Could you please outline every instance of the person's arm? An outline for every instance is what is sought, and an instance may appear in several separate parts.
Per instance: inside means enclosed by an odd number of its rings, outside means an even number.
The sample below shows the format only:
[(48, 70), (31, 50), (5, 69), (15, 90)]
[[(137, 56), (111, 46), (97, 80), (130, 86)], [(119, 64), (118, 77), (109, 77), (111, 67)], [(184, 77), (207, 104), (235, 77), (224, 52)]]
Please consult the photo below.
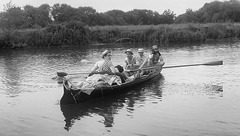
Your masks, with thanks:
[(145, 59), (141, 65), (140, 65), (139, 69), (140, 69), (148, 62), (148, 58), (145, 58)]
[(159, 63), (158, 61), (159, 65), (163, 66), (165, 63), (163, 58), (161, 54), (159, 57)]
[(112, 73), (116, 73), (115, 67), (113, 65), (111, 61), (110, 62), (109, 60), (108, 65)]
[(127, 57), (126, 59), (125, 57), (124, 62), (124, 68), (127, 69), (128, 69)]
[(153, 65), (153, 61), (154, 57), (153, 59), (154, 55), (155, 54), (150, 54), (148, 60), (148, 66), (152, 66)]
[(136, 60), (136, 66), (141, 66), (141, 61), (140, 57), (137, 57)]
[(133, 59), (132, 67), (137, 68), (135, 67), (139, 67), (139, 64), (137, 64), (137, 60), (135, 56)]
[(91, 70), (91, 73), (96, 71), (98, 68), (98, 63), (97, 61)]
[(112, 73), (116, 73), (116, 71), (113, 65), (112, 67), (110, 67)]

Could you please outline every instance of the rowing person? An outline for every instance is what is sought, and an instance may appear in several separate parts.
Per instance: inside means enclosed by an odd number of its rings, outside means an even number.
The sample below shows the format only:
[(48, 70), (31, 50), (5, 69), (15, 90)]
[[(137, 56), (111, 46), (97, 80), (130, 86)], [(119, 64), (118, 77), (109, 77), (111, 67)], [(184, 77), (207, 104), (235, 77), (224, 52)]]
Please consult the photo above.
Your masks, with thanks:
[(165, 63), (161, 54), (159, 51), (158, 46), (157, 45), (153, 45), (152, 48), (151, 55), (150, 53), (148, 60), (149, 58), (148, 64), (149, 62), (148, 66), (157, 65), (163, 66)]
[(139, 48), (138, 51), (139, 56), (137, 57), (136, 58), (136, 64), (137, 66), (141, 66), (143, 62), (146, 62), (144, 61), (148, 58), (144, 55), (144, 49), (143, 48)]
[(153, 45), (152, 48), (151, 52), (147, 59), (145, 59), (145, 60), (141, 65), (139, 68), (139, 71), (137, 75), (138, 77), (144, 75), (142, 74), (147, 74), (150, 72), (147, 70), (140, 70), (144, 67), (149, 67), (157, 65), (162, 66), (165, 64), (165, 63), (161, 54), (159, 51), (159, 50), (157, 45)]
[(159, 51), (158, 47), (157, 45), (153, 45), (152, 48), (151, 52), (147, 59), (145, 59), (145, 60), (139, 68), (140, 69), (147, 64), (148, 67), (157, 65), (162, 66), (165, 64), (165, 63), (161, 54)]
[(96, 62), (92, 69), (91, 68), (91, 73), (88, 75), (91, 76), (93, 74), (97, 72), (101, 72), (104, 73), (102, 72), (111, 73), (116, 73), (115, 67), (114, 67), (112, 62), (111, 59), (112, 54), (111, 53), (109, 50), (104, 50), (106, 51), (102, 52), (102, 60)]
[(127, 75), (123, 69), (120, 65), (118, 65), (114, 67), (112, 62), (111, 59), (112, 54), (111, 53), (109, 50), (105, 50), (102, 54), (102, 60), (99, 61), (95, 63), (94, 67), (91, 69), (91, 73), (88, 75), (91, 76), (95, 74), (101, 74), (116, 75), (120, 77), (123, 84), (126, 80), (131, 80), (131, 78), (127, 76)]
[(130, 70), (135, 68), (136, 66), (136, 59), (133, 55), (133, 53), (131, 49), (127, 49), (125, 52), (125, 53), (127, 56), (124, 61), (125, 69), (126, 70)]

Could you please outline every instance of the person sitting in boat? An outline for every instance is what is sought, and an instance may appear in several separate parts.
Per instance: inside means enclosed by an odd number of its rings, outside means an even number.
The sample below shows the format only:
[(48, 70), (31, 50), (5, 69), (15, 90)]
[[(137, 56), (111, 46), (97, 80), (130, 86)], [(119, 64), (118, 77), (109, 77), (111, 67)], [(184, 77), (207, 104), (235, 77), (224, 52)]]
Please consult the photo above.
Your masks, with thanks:
[(86, 80), (86, 81), (91, 82), (95, 82), (93, 83), (99, 86), (110, 85), (112, 85), (114, 83), (118, 83), (116, 84), (120, 85), (122, 84), (121, 79), (120, 77), (115, 75), (116, 71), (111, 60), (111, 56), (112, 56), (111, 52), (109, 50), (105, 50), (102, 54), (102, 60), (96, 62), (95, 64), (91, 70), (91, 72)]
[(124, 61), (125, 67), (126, 70), (130, 70), (136, 68), (136, 59), (133, 55), (133, 53), (131, 49), (127, 49), (125, 52), (125, 53), (127, 56)]
[(137, 57), (136, 58), (136, 65), (138, 66), (142, 66), (140, 65), (144, 63), (143, 62), (147, 59), (145, 55), (144, 54), (144, 49), (143, 48), (139, 48), (138, 51), (139, 56)]
[(153, 45), (152, 48), (151, 54), (149, 56), (149, 62), (148, 60), (149, 65), (148, 63), (149, 66), (154, 65), (158, 65), (163, 66), (165, 63), (161, 54), (159, 51), (158, 46), (157, 45)]
[(94, 74), (95, 73), (116, 73), (115, 68), (113, 65), (112, 60), (111, 62), (111, 57), (112, 55), (110, 51), (109, 50), (105, 50), (102, 54), (102, 60), (99, 61), (95, 63), (95, 64), (91, 70), (91, 73), (88, 75), (90, 76)]
[(158, 46), (157, 45), (153, 45), (152, 48), (151, 53), (148, 57), (142, 64), (139, 68), (140, 69), (147, 64), (147, 66), (151, 66), (158, 65), (163, 66), (165, 63), (161, 54), (158, 49)]
[(126, 83), (124, 82), (129, 81), (133, 80), (134, 77), (133, 76), (129, 77), (126, 72), (127, 71), (124, 71), (123, 67), (119, 65), (115, 66), (116, 73), (115, 74), (121, 78), (122, 83)]
[(153, 45), (152, 48), (151, 53), (145, 61), (143, 62), (139, 68), (140, 69), (137, 75), (139, 76), (137, 77), (144, 75), (144, 74), (146, 75), (150, 72), (147, 70), (140, 70), (144, 67), (150, 67), (156, 65), (158, 65), (163, 66), (165, 63), (161, 54), (158, 49), (158, 46), (157, 45)]

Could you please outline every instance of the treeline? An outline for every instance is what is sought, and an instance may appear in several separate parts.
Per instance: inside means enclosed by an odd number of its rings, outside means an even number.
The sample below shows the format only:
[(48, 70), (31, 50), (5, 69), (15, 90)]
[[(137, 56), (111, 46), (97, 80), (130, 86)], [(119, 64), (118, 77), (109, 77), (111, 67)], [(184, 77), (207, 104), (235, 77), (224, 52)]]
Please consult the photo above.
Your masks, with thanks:
[(175, 14), (170, 10), (165, 10), (162, 15), (157, 12), (154, 12), (150, 10), (140, 9), (135, 9), (131, 11), (126, 12), (119, 10), (111, 10), (104, 13), (100, 13), (91, 7), (82, 7), (74, 8), (69, 5), (65, 4), (54, 4), (52, 7), (47, 4), (43, 4), (38, 7), (34, 7), (30, 5), (27, 5), (22, 8), (14, 5), (10, 2), (5, 5), (5, 11), (0, 13), (0, 26), (7, 28), (20, 29), (45, 27), (49, 24), (56, 23), (63, 23), (75, 21), (80, 22), (86, 25), (91, 26), (95, 26), (118, 25), (145, 25), (170, 24), (174, 22)]
[(85, 25), (90, 26), (122, 25), (157, 25), (162, 24), (185, 23), (208, 23), (231, 22), (240, 22), (240, 0), (231, 0), (229, 1), (223, 1), (225, 2), (215, 1), (210, 3), (206, 3), (203, 7), (196, 11), (194, 11), (191, 9), (187, 9), (185, 13), (178, 16), (172, 11), (170, 9), (166, 10), (161, 14), (155, 11), (143, 9), (136, 9), (126, 12), (119, 10), (112, 10), (102, 13), (97, 12), (94, 8), (90, 7), (82, 7), (74, 8), (69, 5), (65, 4), (54, 4), (51, 8), (51, 6), (47, 4), (43, 4), (38, 7), (34, 7), (30, 5), (27, 5), (22, 8), (16, 6), (10, 2), (4, 5), (6, 11), (0, 12), (0, 26), (3, 28), (21, 29), (32, 28), (41, 28), (45, 27), (49, 24), (63, 23), (75, 21), (80, 22)]
[(84, 45), (91, 43), (111, 43), (122, 42), (121, 39), (128, 40), (132, 42), (152, 42), (162, 44), (194, 42), (203, 42), (209, 39), (236, 38), (240, 38), (240, 2), (237, 0), (232, 0), (223, 2), (215, 1), (210, 3), (206, 3), (201, 9), (194, 11), (188, 9), (185, 14), (179, 15), (177, 18), (172, 10), (165, 10), (163, 14), (156, 13), (150, 10), (140, 10), (136, 9), (131, 11), (125, 12), (118, 10), (113, 10), (103, 13), (99, 13), (94, 9), (90, 7), (82, 7), (74, 8), (66, 4), (56, 4), (52, 7), (47, 4), (44, 4), (38, 7), (27, 5), (22, 8), (17, 7), (10, 2), (5, 5), (5, 11), (0, 13), (0, 48), (19, 48), (29, 46), (58, 46), (77, 45), (85, 47)]
[(185, 14), (179, 15), (174, 21), (174, 23), (207, 23), (226, 22), (240, 22), (240, 1), (238, 0), (232, 0), (228, 1), (223, 1), (225, 2), (215, 1), (210, 3), (206, 3), (203, 7), (196, 11), (194, 11), (190, 9), (187, 10)]

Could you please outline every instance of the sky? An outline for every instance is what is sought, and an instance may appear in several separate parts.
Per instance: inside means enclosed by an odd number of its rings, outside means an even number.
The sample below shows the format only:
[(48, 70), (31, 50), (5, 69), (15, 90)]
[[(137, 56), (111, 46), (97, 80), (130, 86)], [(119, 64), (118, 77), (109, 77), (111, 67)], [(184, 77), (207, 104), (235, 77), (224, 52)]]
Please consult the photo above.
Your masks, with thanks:
[[(115, 9), (121, 10), (125, 12), (128, 11), (135, 9), (145, 9), (149, 10), (156, 11), (161, 14), (165, 11), (164, 10), (170, 9), (172, 11), (177, 15), (179, 15), (185, 13), (187, 9), (197, 10), (204, 6), (205, 3), (209, 3), (214, 1), (216, 0), (0, 0), (0, 9), (1, 13), (4, 9), (4, 6), (2, 6), (11, 1), (12, 3), (13, 4), (17, 6), (22, 7), (26, 5), (30, 5), (36, 7), (38, 7), (43, 4), (48, 4), (52, 6), (57, 3), (62, 4), (67, 4), (74, 8), (81, 7), (89, 6), (93, 8), (98, 12), (104, 12)], [(222, 1), (224, 0), (220, 0), (218, 1)]]

